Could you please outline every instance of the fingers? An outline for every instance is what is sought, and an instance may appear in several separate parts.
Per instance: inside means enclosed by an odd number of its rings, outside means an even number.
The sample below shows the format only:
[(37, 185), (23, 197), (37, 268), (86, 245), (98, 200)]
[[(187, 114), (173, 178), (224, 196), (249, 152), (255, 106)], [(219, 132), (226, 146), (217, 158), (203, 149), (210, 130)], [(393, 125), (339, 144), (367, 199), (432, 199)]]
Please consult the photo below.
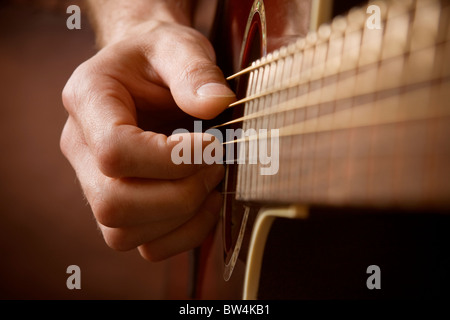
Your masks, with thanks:
[(151, 106), (156, 104), (155, 111), (159, 114), (165, 110), (161, 108), (165, 101), (173, 101), (164, 85), (168, 86), (175, 101), (181, 109), (191, 115), (202, 118), (211, 118), (225, 109), (235, 98), (233, 93), (227, 86), (222, 73), (215, 64), (213, 51), (208, 41), (200, 34), (188, 28), (182, 32), (177, 28), (173, 30), (169, 26), (165, 32), (154, 32), (154, 40), (139, 44), (139, 38), (133, 46), (127, 43), (106, 48), (75, 71), (63, 91), (63, 102), (70, 115), (81, 129), (84, 138), (102, 173), (113, 178), (130, 177), (161, 178), (176, 179), (188, 176), (197, 169), (190, 166), (176, 166), (171, 159), (171, 152), (174, 144), (167, 140), (167, 136), (140, 129), (137, 125), (136, 101), (146, 101)]
[[(189, 176), (199, 169), (192, 165), (176, 164), (172, 161), (172, 149), (180, 142), (169, 139), (165, 135), (143, 130), (136, 126), (133, 101), (122, 85), (113, 79), (106, 77), (98, 77), (98, 85), (95, 92), (91, 92), (90, 96), (86, 95), (83, 88), (77, 88), (76, 82), (69, 83), (64, 95), (65, 104), (71, 115), (69, 127), (79, 127), (80, 133), (88, 146), (96, 164), (104, 175), (115, 178), (128, 177), (135, 177), (161, 179), (177, 179)], [(70, 93), (74, 90), (83, 92), (82, 97), (75, 99)], [(66, 148), (65, 155), (72, 156), (71, 150)], [(210, 142), (202, 140), (202, 149)], [(71, 134), (71, 129), (67, 129), (67, 135)], [(194, 154), (194, 144), (192, 143), (192, 154)], [(193, 143), (195, 139), (193, 133), (191, 140)], [(88, 81), (84, 81), (84, 87)]]
[[(144, 257), (150, 260), (159, 260), (196, 246), (204, 239), (216, 221), (222, 198), (214, 189), (224, 176), (224, 168), (220, 165), (206, 165), (178, 164), (180, 159), (193, 158), (200, 147), (202, 154), (206, 146), (213, 142), (199, 134), (182, 133), (183, 142), (188, 146), (180, 151), (178, 138), (157, 133), (162, 126), (160, 119), (170, 122), (178, 107), (191, 116), (210, 119), (222, 112), (236, 97), (228, 87), (221, 71), (215, 64), (214, 52), (208, 40), (192, 29), (165, 25), (130, 41), (125, 41), (107, 47), (77, 69), (68, 82), (63, 92), (63, 103), (70, 115), (61, 136), (61, 149), (74, 168), (86, 197), (108, 245), (119, 250), (127, 250), (137, 246)], [(148, 132), (137, 126), (143, 122), (137, 109), (156, 115), (155, 119), (148, 119)], [(175, 149), (178, 153), (177, 162), (172, 158)], [(201, 144), (195, 143), (200, 135)]]
[(196, 212), (206, 197), (222, 180), (225, 168), (221, 165), (213, 165), (207, 166), (186, 178), (174, 180), (166, 180), (131, 178), (112, 178), (104, 176), (96, 166), (93, 157), (89, 152), (88, 146), (80, 139), (75, 138), (80, 136), (74, 132), (69, 135), (69, 131), (77, 131), (69, 117), (60, 142), (65, 146), (62, 150), (72, 150), (67, 156), (77, 175), (95, 217), (100, 224), (110, 227), (127, 227), (178, 218), (188, 219)]
[[(163, 181), (140, 179), (115, 179), (104, 176), (96, 166), (86, 144), (73, 126), (74, 121), (69, 118), (62, 135), (61, 144), (65, 144), (72, 151), (74, 156), (69, 156), (69, 160), (76, 171), (80, 182), (107, 244), (112, 248), (118, 250), (129, 250), (146, 243), (152, 243), (141, 249), (146, 258), (153, 260), (167, 257), (197, 245), (201, 242), (215, 223), (221, 204), (221, 195), (213, 189), (222, 179), (224, 172), (223, 166), (219, 165), (207, 166), (188, 178), (171, 181)], [(163, 244), (158, 250), (154, 248), (161, 246), (157, 243)], [(184, 245), (173, 245), (178, 242)]]
[[(157, 260), (174, 255), (179, 252), (198, 246), (214, 225), (220, 212), (222, 198), (217, 191), (211, 193), (193, 217), (187, 219), (183, 218), (179, 218), (157, 222), (149, 224), (122, 228), (111, 228), (99, 225), (106, 243), (112, 248), (119, 251), (127, 251), (143, 245), (146, 249), (140, 248), (141, 253), (145, 252), (149, 260)], [(160, 247), (159, 243), (163, 243), (165, 247), (161, 247), (162, 253), (157, 252), (151, 246)], [(182, 246), (170, 244), (173, 240), (176, 243), (180, 242), (184, 243)], [(172, 239), (180, 237), (176, 242)], [(156, 241), (153, 245), (149, 243)], [(166, 249), (171, 246), (170, 250)]]
[(189, 219), (183, 218), (167, 220), (141, 225), (131, 227), (111, 228), (98, 223), (98, 225), (103, 235), (103, 237), (108, 246), (119, 251), (127, 251), (135, 248), (144, 243), (147, 243), (168, 233), (185, 223)]
[(178, 228), (164, 236), (160, 237), (153, 241), (145, 243), (138, 247), (141, 256), (150, 261), (160, 261), (172, 256), (199, 246), (208, 235), (215, 225), (219, 216), (220, 209), (222, 202), (222, 198), (220, 194), (214, 191), (206, 200), (204, 204), (199, 211), (194, 217)]
[[(107, 178), (106, 182), (108, 191), (100, 196), (87, 190), (86, 192), (96, 219), (103, 225), (111, 227), (125, 227), (178, 218), (190, 218), (197, 210), (206, 197), (223, 178), (224, 168), (220, 165), (206, 167), (190, 177), (178, 180), (171, 181), (120, 179), (113, 179)], [(92, 197), (91, 194), (97, 195)]]
[[(152, 68), (161, 78), (165, 84), (169, 87), (175, 101), (180, 108), (187, 113), (193, 116), (204, 119), (210, 119), (216, 116), (224, 110), (228, 105), (234, 101), (236, 97), (227, 84), (223, 74), (216, 64), (214, 51), (211, 45), (207, 39), (199, 33), (189, 28), (184, 28), (181, 33), (178, 29), (171, 31), (169, 26), (169, 31), (172, 36), (162, 38), (158, 38), (159, 42), (154, 42), (154, 46), (150, 50), (156, 58), (152, 60)], [(171, 47), (171, 51), (166, 49)]]

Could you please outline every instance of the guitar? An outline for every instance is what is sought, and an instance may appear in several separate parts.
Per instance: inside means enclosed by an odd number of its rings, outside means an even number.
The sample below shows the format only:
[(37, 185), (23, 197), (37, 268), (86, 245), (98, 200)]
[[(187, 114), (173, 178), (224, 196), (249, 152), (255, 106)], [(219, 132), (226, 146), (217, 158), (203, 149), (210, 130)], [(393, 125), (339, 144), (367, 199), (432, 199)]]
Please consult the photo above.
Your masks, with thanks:
[[(424, 291), (439, 296), (447, 261), (440, 248), (450, 242), (446, 233), (449, 224), (450, 190), (450, 42), (450, 2), (435, 0), (376, 1), (369, 4), (339, 1), (306, 1), (243, 0), (220, 2), (217, 25), (230, 26), (215, 34), (219, 62), (237, 93), (238, 99), (214, 128), (257, 132), (226, 141), (241, 151), (241, 163), (228, 163), (226, 177), (223, 186), (224, 206), (217, 232), (203, 247), (199, 257), (197, 298), (215, 299), (367, 298), (420, 296)], [(267, 163), (250, 161), (258, 155), (258, 142), (276, 139), (278, 145), (270, 151), (278, 166), (275, 174), (263, 175), (261, 170), (268, 167)], [(388, 290), (370, 290), (366, 281), (369, 276), (366, 272), (371, 264), (379, 267)], [(271, 136), (258, 134), (262, 129), (277, 131)], [(418, 280), (409, 285), (410, 278)]]

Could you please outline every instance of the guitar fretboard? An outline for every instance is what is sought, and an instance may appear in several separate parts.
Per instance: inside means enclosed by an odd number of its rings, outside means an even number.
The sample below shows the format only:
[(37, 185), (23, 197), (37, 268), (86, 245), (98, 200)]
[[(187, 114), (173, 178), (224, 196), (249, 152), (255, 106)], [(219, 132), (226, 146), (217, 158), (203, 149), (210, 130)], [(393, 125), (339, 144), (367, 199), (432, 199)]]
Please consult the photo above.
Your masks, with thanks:
[(258, 156), (255, 144), (250, 141), (271, 138), (254, 135), (240, 139), (246, 158), (245, 163), (239, 165), (236, 195), (238, 200), (329, 205), (424, 207), (447, 208), (450, 204), (450, 14), (449, 1), (429, 0), (407, 0), (369, 3), (379, 7), (381, 15), (380, 30), (367, 27), (366, 7), (357, 8), (310, 33), (307, 37), (280, 49), (253, 63), (246, 72), (250, 73), (246, 98), (231, 107), (245, 107), (244, 116), (230, 122), (242, 122), (242, 130), (279, 129), (279, 169), (276, 175), (261, 175), (261, 168), (269, 166), (258, 161), (254, 165), (251, 160)]

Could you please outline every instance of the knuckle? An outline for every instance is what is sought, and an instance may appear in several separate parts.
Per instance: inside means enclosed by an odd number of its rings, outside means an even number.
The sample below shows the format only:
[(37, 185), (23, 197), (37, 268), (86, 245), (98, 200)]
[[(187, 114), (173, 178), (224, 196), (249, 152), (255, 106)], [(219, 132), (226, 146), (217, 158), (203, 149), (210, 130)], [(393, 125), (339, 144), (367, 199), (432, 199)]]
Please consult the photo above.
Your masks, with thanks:
[(121, 177), (120, 173), (123, 165), (123, 159), (122, 154), (120, 148), (111, 135), (103, 135), (95, 140), (93, 144), (95, 152), (95, 158), (97, 162), (98, 167), (103, 174), (109, 177)]
[(73, 104), (76, 98), (71, 81), (69, 80), (64, 87), (61, 94), (63, 105), (68, 111)]
[(164, 260), (170, 257), (169, 255), (165, 254), (153, 246), (152, 243), (147, 243), (149, 244), (145, 244), (138, 247), (140, 255), (146, 260), (152, 262), (159, 262)]
[(69, 131), (68, 124), (66, 123), (60, 137), (59, 143), (60, 149), (65, 156), (67, 157), (67, 156), (69, 152), (72, 148), (72, 140), (68, 131)]
[(133, 242), (130, 236), (130, 233), (125, 230), (118, 228), (110, 229), (112, 228), (105, 228), (103, 231), (103, 237), (106, 244), (111, 248), (117, 251), (127, 251), (135, 248), (136, 247)]
[(77, 100), (76, 89), (76, 83), (75, 85), (77, 72), (76, 70), (74, 73), (67, 82), (64, 87), (62, 91), (61, 96), (64, 107), (68, 110), (70, 110)]
[(205, 77), (205, 74), (211, 73), (211, 71), (219, 72), (217, 66), (210, 61), (203, 59), (197, 58), (199, 59), (193, 59), (182, 69), (179, 77), (179, 81), (184, 82), (184, 81), (193, 82), (197, 79), (201, 79)]
[(122, 226), (123, 224), (122, 218), (116, 202), (117, 201), (113, 196), (109, 196), (107, 192), (96, 192), (95, 195), (90, 194), (90, 205), (95, 218), (99, 223), (107, 227), (116, 228)]
[(69, 113), (70, 114), (76, 112), (74, 110), (79, 103), (83, 95), (80, 95), (80, 91), (83, 91), (86, 86), (82, 85), (90, 78), (85, 75), (89, 74), (89, 70), (88, 62), (85, 62), (78, 66), (75, 70), (65, 85), (61, 93), (62, 102), (64, 106)]
[(97, 195), (93, 197), (91, 195), (90, 206), (95, 218), (99, 223), (105, 226), (110, 227), (115, 224), (114, 223), (114, 211), (113, 206), (101, 196), (97, 194)]

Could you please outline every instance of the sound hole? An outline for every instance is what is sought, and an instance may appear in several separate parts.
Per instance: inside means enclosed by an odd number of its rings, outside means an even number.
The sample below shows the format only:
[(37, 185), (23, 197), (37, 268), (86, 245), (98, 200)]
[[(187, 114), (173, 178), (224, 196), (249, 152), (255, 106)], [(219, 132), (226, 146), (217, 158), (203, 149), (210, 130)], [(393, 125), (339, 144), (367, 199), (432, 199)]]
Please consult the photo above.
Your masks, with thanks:
[[(224, 276), (226, 280), (231, 274), (234, 262), (231, 260), (233, 253), (237, 247), (241, 247), (241, 244), (237, 243), (238, 238), (246, 208), (243, 202), (236, 200), (236, 192), (238, 165), (233, 161), (226, 164), (227, 173), (225, 184), (224, 208), (223, 221), (223, 233), (224, 253), (226, 269)], [(252, 19), (242, 57), (241, 68), (245, 68), (253, 62), (261, 57), (263, 51), (262, 42), (261, 21), (259, 12), (255, 12)], [(238, 99), (245, 97), (248, 84), (248, 74), (239, 78), (238, 82), (233, 84)], [(239, 106), (233, 109), (232, 119), (242, 117), (244, 113), (244, 106)], [(242, 244), (242, 249), (239, 255), (239, 259), (245, 260), (246, 252), (246, 246)], [(242, 123), (228, 125), (227, 129), (231, 129), (235, 130), (242, 127)], [(235, 148), (233, 154), (237, 155), (237, 145), (233, 144), (227, 147)], [(244, 242), (249, 241), (248, 237), (244, 237)]]

